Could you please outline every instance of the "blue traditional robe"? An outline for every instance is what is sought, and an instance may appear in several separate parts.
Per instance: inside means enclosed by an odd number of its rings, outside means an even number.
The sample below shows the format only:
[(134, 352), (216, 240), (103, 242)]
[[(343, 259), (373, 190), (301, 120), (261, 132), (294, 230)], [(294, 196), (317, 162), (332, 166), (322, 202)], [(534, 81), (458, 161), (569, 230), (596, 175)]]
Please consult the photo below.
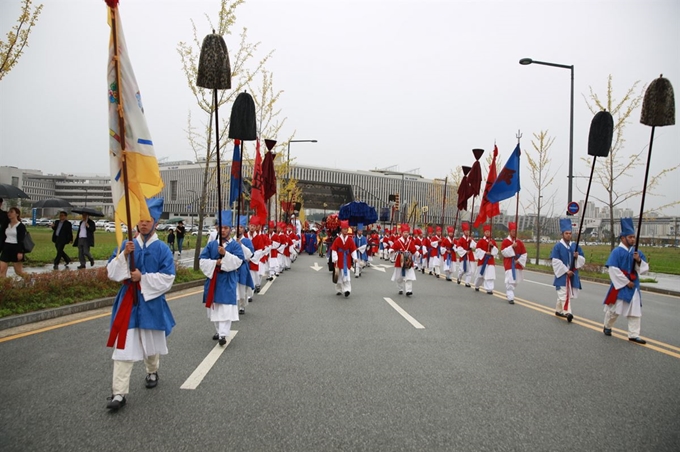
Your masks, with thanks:
[[(166, 336), (170, 334), (175, 322), (166, 300), (164, 292), (159, 294), (150, 283), (147, 291), (146, 282), (152, 283), (153, 278), (175, 279), (175, 266), (172, 253), (167, 245), (154, 235), (154, 239), (145, 244), (140, 243), (141, 239), (134, 239), (135, 249), (134, 253), (135, 267), (142, 273), (141, 290), (137, 294), (137, 303), (133, 305), (128, 326), (128, 330), (133, 328), (164, 331)], [(111, 325), (115, 318), (125, 295), (131, 286), (126, 280), (116, 296), (112, 310)], [(118, 250), (116, 248), (108, 262), (118, 257)], [(128, 240), (122, 242), (120, 249), (124, 249)], [(145, 293), (152, 294), (149, 298), (145, 298)]]
[[(249, 263), (244, 257), (243, 262), (239, 268), (238, 273), (239, 274), (238, 283), (254, 289), (255, 286), (250, 272)], [(255, 253), (252, 241), (248, 238), (242, 235), (241, 240), (241, 245), (246, 247), (250, 252), (251, 256)]]
[[(626, 286), (620, 287), (616, 296), (616, 299), (620, 299), (627, 303), (630, 303), (636, 291), (639, 291), (640, 285), (639, 277), (631, 277), (630, 274), (633, 269), (634, 259), (633, 260), (634, 246), (629, 249), (621, 245), (615, 248), (612, 251), (605, 265), (607, 268), (611, 267), (615, 267), (622, 271), (634, 284), (634, 288), (630, 288)], [(645, 256), (641, 251), (637, 250), (644, 264), (648, 261)], [(609, 291), (616, 290), (613, 283), (612, 285), (611, 283)], [(608, 292), (605, 302), (609, 296)]]
[[(223, 271), (226, 265), (235, 258), (240, 261), (244, 261), (244, 255), (240, 244), (234, 240), (229, 240), (225, 247), (226, 252), (225, 256), (221, 256), (218, 251), (219, 240), (209, 242), (200, 254), (200, 259), (217, 261), (219, 259), (223, 260), (222, 270), (217, 272), (217, 278), (213, 303), (237, 305), (237, 287), (239, 275), (238, 271), (241, 266), (242, 262), (238, 262), (236, 266), (230, 271)], [(210, 277), (205, 280), (203, 302), (204, 304), (209, 290)]]
[[(553, 284), (558, 290), (562, 287), (566, 286), (567, 276), (566, 271), (571, 270), (573, 258), (573, 254), (576, 248), (576, 243), (571, 241), (568, 248), (563, 240), (561, 240), (556, 243), (550, 255), (550, 259), (557, 259), (563, 263), (567, 270), (565, 271), (564, 267), (560, 268), (563, 272), (556, 272)], [(583, 265), (578, 263), (575, 266), (574, 273), (570, 280), (572, 289), (582, 289), (578, 269)], [(584, 254), (581, 247), (579, 245), (578, 250), (579, 255), (585, 259)], [(560, 273), (560, 277), (556, 275)]]
[[(354, 240), (357, 250), (357, 259), (364, 261), (368, 261), (368, 257), (366, 249), (367, 249), (367, 237), (363, 235), (359, 236), (354, 236)], [(361, 246), (365, 246), (364, 250), (360, 251)]]
[(317, 243), (317, 237), (316, 233), (309, 232), (311, 233), (305, 233), (305, 250), (309, 255), (313, 255), (316, 251)]

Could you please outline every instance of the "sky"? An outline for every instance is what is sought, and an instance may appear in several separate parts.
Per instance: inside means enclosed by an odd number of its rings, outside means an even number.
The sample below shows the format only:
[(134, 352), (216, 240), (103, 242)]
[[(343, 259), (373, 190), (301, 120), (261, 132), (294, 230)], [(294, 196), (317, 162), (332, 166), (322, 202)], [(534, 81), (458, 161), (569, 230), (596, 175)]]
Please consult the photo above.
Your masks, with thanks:
[[(570, 70), (554, 67), (517, 64), (523, 58), (574, 66), (574, 200), (584, 199), (590, 168), (585, 162), (591, 114), (585, 101), (591, 90), (606, 99), (608, 75), (613, 75), (613, 97), (618, 100), (639, 80), (638, 92), (661, 74), (680, 90), (680, 3), (676, 0), (590, 1), (546, 1), (316, 0), (250, 0), (236, 9), (236, 23), (225, 39), (231, 55), (236, 51), (239, 33), (245, 26), (250, 42), (260, 42), (258, 58), (273, 50), (266, 67), (274, 76), (274, 89), (284, 91), (276, 105), (285, 121), (277, 139), (316, 139), (317, 143), (291, 143), (291, 155), (298, 164), (355, 170), (392, 167), (399, 171), (415, 170), (427, 179), (444, 178), (460, 166), (473, 164), (472, 148), (481, 148), (490, 153), (496, 143), (504, 163), (516, 145), (519, 130), (522, 152), (532, 152), (533, 135), (545, 130), (554, 141), (551, 151), (551, 172), (557, 173), (552, 188), (556, 215), (567, 206)], [(0, 164), (58, 174), (108, 174), (108, 127), (106, 89), (109, 31), (104, 0), (43, 0), (44, 8), (19, 64), (0, 81)], [(201, 36), (211, 33), (206, 14), (216, 23), (220, 0), (121, 0), (119, 6), (130, 56), (140, 90), (158, 159), (195, 160), (185, 132), (188, 114), (202, 118), (181, 68), (177, 44), (192, 39), (192, 18)], [(649, 174), (680, 164), (680, 125), (656, 128)], [(644, 150), (645, 162), (651, 129), (639, 123), (639, 108), (625, 129), (624, 156)], [(647, 197), (645, 209), (680, 200), (680, 170), (656, 188), (657, 197)], [(2, 39), (19, 14), (20, 0), (1, 0), (0, 5), (0, 31)], [(643, 187), (644, 165), (619, 181), (622, 186)], [(525, 162), (522, 167), (522, 204), (535, 192)], [(620, 206), (639, 212), (639, 196)], [(605, 191), (594, 182), (590, 198), (605, 197)], [(667, 215), (680, 215), (680, 205), (662, 212)], [(229, 109), (219, 110), (226, 119)]]

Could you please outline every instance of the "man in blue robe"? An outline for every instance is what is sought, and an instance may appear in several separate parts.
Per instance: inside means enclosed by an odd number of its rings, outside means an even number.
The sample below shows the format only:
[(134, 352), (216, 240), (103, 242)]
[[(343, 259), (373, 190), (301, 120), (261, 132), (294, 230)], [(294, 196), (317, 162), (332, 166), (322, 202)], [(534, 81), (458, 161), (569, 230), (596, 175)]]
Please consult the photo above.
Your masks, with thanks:
[(629, 341), (646, 345), (646, 341), (640, 338), (641, 308), (641, 297), (639, 275), (647, 273), (650, 268), (643, 253), (635, 250), (636, 238), (632, 218), (621, 218), (620, 244), (611, 253), (606, 263), (611, 281), (611, 285), (604, 302), (604, 310), (605, 314), (603, 331), (606, 336), (611, 336), (613, 325), (620, 314), (628, 318), (628, 333)]
[(203, 301), (206, 306), (208, 318), (214, 324), (216, 331), (212, 340), (218, 340), (220, 345), (224, 346), (230, 333), (231, 323), (239, 320), (237, 287), (239, 275), (238, 271), (245, 259), (241, 245), (231, 237), (231, 211), (221, 211), (221, 227), (218, 239), (208, 243), (201, 253), (199, 264), (201, 270), (207, 277), (204, 286), (204, 294)]
[[(107, 346), (115, 347), (112, 357), (114, 361), (112, 391), (107, 408), (114, 411), (125, 405), (134, 362), (143, 360), (146, 368), (146, 388), (153, 388), (157, 385), (160, 356), (168, 353), (166, 337), (170, 334), (175, 322), (165, 298), (165, 294), (172, 286), (175, 276), (175, 267), (172, 254), (168, 246), (157, 237), (155, 227), (163, 208), (163, 198), (147, 199), (149, 218), (142, 218), (137, 226), (139, 233), (133, 241), (124, 241), (120, 248), (122, 252), (115, 250), (107, 266), (108, 279), (124, 283), (117, 295), (112, 311), (111, 329)], [(129, 257), (133, 252), (135, 269), (130, 271)]]
[(236, 240), (241, 246), (244, 257), (243, 262), (238, 270), (238, 297), (239, 315), (245, 314), (245, 309), (248, 302), (253, 300), (251, 299), (255, 285), (251, 273), (249, 263), (255, 252), (252, 242), (245, 234), (245, 225), (239, 225)]
[(365, 267), (368, 261), (367, 248), (367, 238), (363, 233), (364, 225), (361, 223), (357, 223), (356, 234), (354, 237), (354, 241), (357, 249), (357, 258), (355, 262), (355, 278), (359, 278), (361, 275), (363, 267)]
[(553, 271), (555, 276), (553, 284), (556, 288), (557, 292), (557, 299), (555, 315), (559, 317), (565, 317), (570, 324), (573, 320), (571, 300), (577, 298), (581, 285), (578, 271), (585, 263), (585, 259), (584, 254), (580, 246), (576, 250), (576, 243), (572, 241), (572, 226), (571, 219), (567, 218), (559, 221), (562, 237), (560, 241), (556, 243), (550, 255)]

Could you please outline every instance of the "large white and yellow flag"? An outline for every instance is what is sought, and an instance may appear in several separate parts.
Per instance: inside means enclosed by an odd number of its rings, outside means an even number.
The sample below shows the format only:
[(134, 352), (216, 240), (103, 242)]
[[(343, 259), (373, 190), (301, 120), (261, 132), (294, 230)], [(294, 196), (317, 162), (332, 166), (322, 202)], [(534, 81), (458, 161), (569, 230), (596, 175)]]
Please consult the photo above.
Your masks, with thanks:
[[(109, 24), (111, 28), (111, 36), (109, 46), (108, 77), (110, 169), (112, 181), (112, 195), (115, 212), (116, 231), (119, 244), (122, 238), (120, 227), (121, 222), (133, 228), (141, 218), (150, 218), (145, 199), (157, 195), (162, 190), (163, 185), (151, 138), (145, 118), (141, 95), (129, 58), (125, 40), (117, 1), (106, 0), (109, 7)], [(130, 219), (127, 215), (125, 192), (126, 184), (129, 195)], [(127, 180), (123, 169), (123, 157), (127, 167)], [(119, 130), (122, 123), (123, 133)]]

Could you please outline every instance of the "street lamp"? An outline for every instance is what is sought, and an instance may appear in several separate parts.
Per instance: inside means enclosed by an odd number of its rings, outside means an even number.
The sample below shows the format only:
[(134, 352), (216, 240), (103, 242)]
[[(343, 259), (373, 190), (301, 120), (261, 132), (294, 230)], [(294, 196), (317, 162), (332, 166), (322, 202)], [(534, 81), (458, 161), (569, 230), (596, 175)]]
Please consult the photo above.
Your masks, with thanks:
[[(528, 58), (519, 59), (519, 64), (524, 65), (536, 64), (567, 69), (569, 69), (571, 73), (571, 84), (570, 107), (570, 121), (569, 144), (569, 160), (568, 183), (568, 202), (573, 201), (572, 197), (573, 173), (573, 137), (574, 115), (574, 66), (539, 61)], [(571, 214), (567, 212), (567, 216)]]
[[(287, 146), (287, 151), (288, 173), (288, 181), (290, 181), (290, 144), (293, 142), (306, 142), (317, 143), (317, 139), (314, 139), (310, 140), (289, 140)], [(290, 207), (290, 203), (292, 203), (292, 194), (293, 193), (289, 194), (289, 204), (287, 209), (286, 210), (286, 221), (288, 221), (290, 212), (289, 213)]]

